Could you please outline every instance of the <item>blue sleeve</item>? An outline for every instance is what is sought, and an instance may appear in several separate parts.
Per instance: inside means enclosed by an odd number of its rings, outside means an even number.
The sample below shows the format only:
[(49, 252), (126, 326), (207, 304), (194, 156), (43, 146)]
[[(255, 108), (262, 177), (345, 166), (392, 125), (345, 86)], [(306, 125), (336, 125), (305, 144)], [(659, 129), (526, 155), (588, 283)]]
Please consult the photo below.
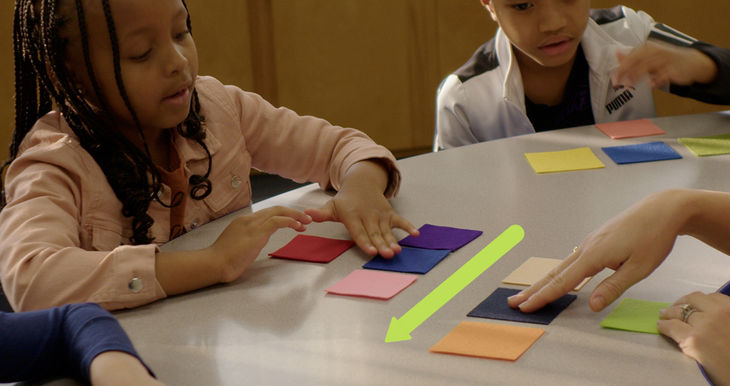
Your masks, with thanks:
[(715, 63), (718, 69), (717, 77), (712, 83), (706, 84), (695, 84), (688, 86), (684, 86), (670, 85), (670, 92), (677, 95), (692, 98), (704, 102), (713, 104), (726, 105), (730, 104), (730, 49), (717, 47), (700, 41), (695, 41), (690, 47), (698, 50), (709, 56)]
[(139, 358), (129, 339), (115, 318), (96, 304), (84, 303), (37, 311), (17, 313), (0, 313), (0, 382), (13, 382), (51, 377), (72, 377), (89, 382), (89, 368), (92, 360), (98, 355), (106, 351), (122, 351)]

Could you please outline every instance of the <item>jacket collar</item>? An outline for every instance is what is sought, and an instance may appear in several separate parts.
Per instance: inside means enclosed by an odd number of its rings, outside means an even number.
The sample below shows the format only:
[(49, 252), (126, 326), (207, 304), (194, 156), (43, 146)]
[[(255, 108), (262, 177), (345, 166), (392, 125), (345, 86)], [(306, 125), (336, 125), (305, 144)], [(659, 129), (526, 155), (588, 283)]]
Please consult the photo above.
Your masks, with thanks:
[[(195, 141), (183, 137), (176, 132), (174, 138), (174, 143), (181, 159), (185, 164), (191, 161), (195, 161), (207, 159), (207, 155), (204, 149)], [(206, 135), (204, 141), (208, 149), (212, 156), (216, 154), (221, 147), (221, 141), (213, 134), (214, 130), (206, 130)], [(206, 122), (203, 126), (211, 124)]]

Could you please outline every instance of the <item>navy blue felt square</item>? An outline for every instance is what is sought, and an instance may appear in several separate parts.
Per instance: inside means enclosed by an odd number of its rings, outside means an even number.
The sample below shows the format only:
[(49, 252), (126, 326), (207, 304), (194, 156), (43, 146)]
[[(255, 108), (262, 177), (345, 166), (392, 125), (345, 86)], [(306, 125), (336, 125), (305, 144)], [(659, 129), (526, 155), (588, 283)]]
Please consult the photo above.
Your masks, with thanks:
[(507, 302), (507, 298), (520, 292), (520, 290), (504, 288), (497, 288), (494, 292), (469, 313), (466, 316), (503, 320), (540, 324), (550, 324), (554, 318), (572, 303), (578, 296), (571, 294), (567, 294), (537, 311), (532, 313), (523, 313), (518, 309), (514, 309), (509, 306)]
[(449, 254), (451, 250), (433, 250), (417, 248), (402, 247), (402, 251), (389, 260), (378, 256), (374, 258), (363, 266), (362, 268), (401, 272), (425, 274), (429, 271)]
[(623, 164), (645, 162), (678, 159), (682, 158), (679, 154), (668, 145), (660, 141), (652, 142), (639, 144), (610, 147), (603, 147), (602, 149), (616, 164)]

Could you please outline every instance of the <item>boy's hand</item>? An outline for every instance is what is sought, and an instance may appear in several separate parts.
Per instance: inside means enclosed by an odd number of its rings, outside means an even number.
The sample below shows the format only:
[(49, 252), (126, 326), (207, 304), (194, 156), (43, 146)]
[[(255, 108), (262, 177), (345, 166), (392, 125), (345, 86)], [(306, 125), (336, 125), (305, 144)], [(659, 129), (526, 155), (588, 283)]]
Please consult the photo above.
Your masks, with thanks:
[(363, 161), (356, 164), (351, 167), (341, 188), (332, 200), (319, 209), (309, 209), (304, 211), (316, 222), (333, 221), (342, 222), (348, 230), (353, 239), (363, 251), (372, 256), (379, 254), (383, 257), (390, 258), (402, 250), (393, 233), (393, 228), (400, 228), (412, 235), (417, 236), (419, 231), (408, 221), (395, 212), (383, 193), (387, 180), (387, 175), (379, 164), (367, 161)]
[(671, 84), (685, 86), (697, 83), (710, 83), (715, 79), (718, 70), (714, 61), (708, 56), (696, 49), (676, 46), (660, 42), (650, 41), (644, 45), (636, 48), (627, 54), (619, 52), (615, 53), (620, 66), (611, 75), (612, 83), (616, 86), (632, 87), (641, 82), (646, 78), (653, 89)]

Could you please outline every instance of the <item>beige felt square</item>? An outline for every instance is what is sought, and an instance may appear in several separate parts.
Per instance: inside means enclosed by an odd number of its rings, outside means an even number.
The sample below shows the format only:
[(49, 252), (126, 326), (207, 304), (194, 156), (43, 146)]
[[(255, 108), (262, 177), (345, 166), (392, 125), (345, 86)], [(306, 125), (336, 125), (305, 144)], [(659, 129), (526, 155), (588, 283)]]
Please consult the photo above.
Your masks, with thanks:
[[(559, 259), (535, 257), (531, 257), (505, 278), (501, 281), (506, 284), (529, 286), (535, 283), (541, 279), (560, 264), (563, 260)], [(573, 291), (579, 291), (592, 277), (588, 277), (575, 287)]]
[(508, 325), (478, 322), (469, 322), (465, 321), (456, 326), (453, 330), (437, 343), (430, 348), (431, 352), (489, 358), (515, 361), (543, 335), (544, 330), (532, 327), (521, 327)]

